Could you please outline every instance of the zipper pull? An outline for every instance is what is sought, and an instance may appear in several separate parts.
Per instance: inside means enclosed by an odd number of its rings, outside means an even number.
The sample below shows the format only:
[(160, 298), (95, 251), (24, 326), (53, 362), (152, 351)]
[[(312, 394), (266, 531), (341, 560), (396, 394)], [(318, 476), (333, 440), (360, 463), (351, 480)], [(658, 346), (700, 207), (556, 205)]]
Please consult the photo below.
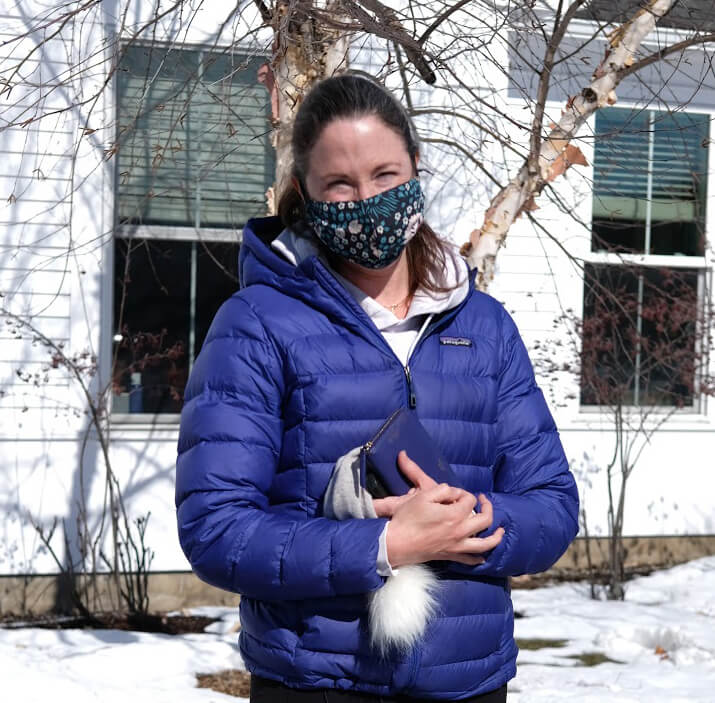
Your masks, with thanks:
[(408, 365), (404, 366), (407, 383), (408, 385), (409, 407), (412, 409), (416, 408), (416, 395), (413, 387), (411, 375), (410, 370)]

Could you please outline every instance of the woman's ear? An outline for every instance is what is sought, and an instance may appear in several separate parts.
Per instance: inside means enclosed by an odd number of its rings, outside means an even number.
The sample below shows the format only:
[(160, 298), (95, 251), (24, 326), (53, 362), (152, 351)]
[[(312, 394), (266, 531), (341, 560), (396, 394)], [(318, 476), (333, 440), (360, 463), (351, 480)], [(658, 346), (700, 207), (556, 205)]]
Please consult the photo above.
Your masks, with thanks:
[(415, 172), (416, 171), (417, 171), (419, 163), (420, 157), (420, 156), (419, 152), (415, 152), (414, 161)]

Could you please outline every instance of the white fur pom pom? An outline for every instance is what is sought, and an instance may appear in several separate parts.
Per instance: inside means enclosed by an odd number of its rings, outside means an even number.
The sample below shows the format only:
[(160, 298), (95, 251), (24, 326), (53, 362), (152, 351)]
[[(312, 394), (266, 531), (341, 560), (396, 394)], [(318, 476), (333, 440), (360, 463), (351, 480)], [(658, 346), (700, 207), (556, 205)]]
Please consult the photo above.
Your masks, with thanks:
[(389, 577), (381, 588), (369, 594), (369, 623), (371, 643), (383, 656), (390, 650), (407, 651), (420, 639), (430, 618), (436, 610), (436, 592), (440, 581), (430, 568), (423, 564), (401, 566), (393, 575)]

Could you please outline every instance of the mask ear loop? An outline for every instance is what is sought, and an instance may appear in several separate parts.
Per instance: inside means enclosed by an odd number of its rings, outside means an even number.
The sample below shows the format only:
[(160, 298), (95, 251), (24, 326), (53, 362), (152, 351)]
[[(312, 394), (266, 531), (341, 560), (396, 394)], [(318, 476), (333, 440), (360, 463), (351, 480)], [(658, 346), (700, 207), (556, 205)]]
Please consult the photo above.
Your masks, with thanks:
[(302, 235), (308, 237), (313, 236), (312, 232), (305, 222), (305, 207), (307, 204), (308, 198), (304, 197), (307, 195), (307, 188), (302, 184), (300, 179), (296, 176), (292, 175), (290, 180), (293, 188), (298, 195), (301, 201), (303, 211), (301, 219), (293, 225), (294, 230), (302, 232)]
[(307, 194), (307, 190), (303, 187), (299, 179), (295, 176), (291, 176), (291, 183), (294, 189), (298, 194), (305, 205), (306, 201), (306, 198), (304, 194), (304, 190)]
[(429, 169), (420, 168), (420, 152), (416, 151), (413, 158), (411, 156), (411, 161), (413, 166), (414, 172), (414, 178), (420, 180), (420, 176), (421, 172), (428, 172), (429, 174)]

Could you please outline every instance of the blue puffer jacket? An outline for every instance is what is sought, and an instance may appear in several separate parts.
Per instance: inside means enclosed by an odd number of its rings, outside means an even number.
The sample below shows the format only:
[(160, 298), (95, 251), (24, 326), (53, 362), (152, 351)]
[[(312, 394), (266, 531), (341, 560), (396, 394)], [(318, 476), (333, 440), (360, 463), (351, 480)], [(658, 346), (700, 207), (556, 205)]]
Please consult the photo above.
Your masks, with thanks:
[[(564, 551), (577, 531), (577, 492), (552, 419), (534, 379), (528, 355), (512, 320), (493, 298), (472, 290), (462, 304), (435, 319), (412, 353), (410, 369), (417, 414), (467, 491), (484, 492), (494, 504), (495, 527), (504, 526), (506, 535), (481, 566), (471, 567), (451, 562), (434, 563), (442, 582), (439, 613), (430, 623), (420, 648), (382, 660), (369, 648), (365, 594), (384, 585), (375, 567), (384, 519), (333, 521), (322, 516), (321, 501), (337, 458), (366, 441), (397, 407), (407, 406), (410, 391), (406, 371), (360, 306), (315, 256), (294, 267), (266, 246), (281, 228), (276, 217), (248, 222), (240, 255), (242, 288), (218, 311), (187, 385), (180, 432), (176, 495), (181, 544), (196, 573), (207, 582), (241, 594), (239, 646), (249, 671), (298, 688), (327, 687), (440, 699), (458, 699), (498, 688), (514, 675), (516, 654), (508, 576), (547, 569)], [(464, 344), (450, 343), (449, 337), (465, 338)]]

